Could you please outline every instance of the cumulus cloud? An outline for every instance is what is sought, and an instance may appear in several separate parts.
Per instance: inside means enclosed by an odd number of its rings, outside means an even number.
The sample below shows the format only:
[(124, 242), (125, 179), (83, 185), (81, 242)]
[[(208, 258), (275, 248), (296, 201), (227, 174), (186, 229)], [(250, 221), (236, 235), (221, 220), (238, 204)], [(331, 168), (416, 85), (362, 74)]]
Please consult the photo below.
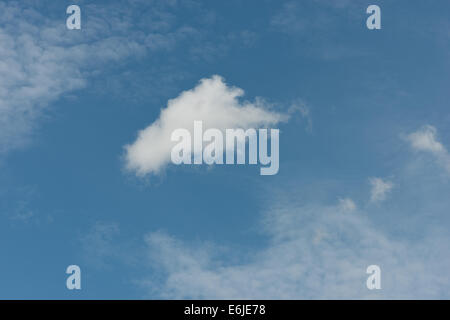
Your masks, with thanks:
[(129, 145), (125, 146), (126, 152), (126, 167), (141, 176), (148, 174), (158, 174), (169, 164), (171, 149), (174, 144), (171, 140), (171, 134), (175, 129), (183, 128), (193, 132), (193, 125), (195, 120), (203, 120), (203, 129), (216, 128), (223, 131), (227, 128), (256, 128), (273, 125), (288, 119), (287, 115), (269, 110), (268, 104), (261, 99), (257, 99), (253, 102), (239, 100), (245, 94), (241, 88), (228, 86), (222, 77), (216, 75), (209, 78), (202, 79), (195, 88), (183, 92), (176, 98), (169, 100), (166, 108), (162, 109), (158, 119), (146, 128), (139, 132), (136, 141)]
[[(437, 235), (410, 242), (395, 240), (381, 231), (368, 220), (366, 215), (352, 207), (344, 212), (341, 205), (353, 203), (350, 198), (335, 205), (296, 205), (293, 201), (277, 202), (264, 216), (263, 230), (269, 241), (268, 245), (255, 254), (242, 256), (239, 260), (224, 258), (209, 246), (189, 245), (161, 232), (150, 233), (146, 238), (151, 259), (165, 276), (163, 284), (149, 280), (143, 283), (153, 292), (164, 298), (232, 299), (333, 299), (392, 298), (436, 298), (449, 297), (450, 279), (444, 276), (450, 266), (450, 258), (444, 253), (448, 248), (448, 237), (440, 239)], [(380, 265), (382, 272), (382, 290), (369, 291), (366, 287), (366, 267), (373, 264)]]
[(371, 184), (370, 201), (374, 203), (377, 202), (381, 202), (385, 200), (387, 196), (387, 194), (391, 191), (394, 186), (393, 182), (383, 180), (383, 179), (375, 177), (371, 177), (373, 178), (369, 178), (369, 183)]
[[(86, 87), (93, 78), (107, 74), (108, 66), (122, 62), (129, 58), (141, 57), (148, 54), (172, 50), (179, 44), (185, 45), (183, 49), (191, 56), (195, 56), (195, 50), (200, 50), (206, 40), (217, 36), (208, 30), (208, 23), (196, 18), (182, 24), (177, 21), (176, 13), (193, 4), (189, 1), (153, 1), (131, 0), (123, 2), (81, 5), (83, 15), (81, 30), (67, 30), (64, 17), (65, 10), (55, 13), (52, 6), (41, 6), (37, 1), (1, 1), (0, 6), (0, 115), (0, 155), (27, 144), (40, 123), (39, 119), (48, 115), (48, 109), (56, 101), (63, 96)], [(199, 14), (204, 15), (208, 12), (199, 9)], [(226, 46), (233, 39), (226, 39)], [(56, 10), (62, 10), (58, 5)]]
[(450, 174), (450, 155), (447, 149), (442, 143), (438, 141), (437, 136), (437, 131), (435, 127), (430, 125), (425, 125), (417, 131), (412, 133), (407, 136), (407, 140), (409, 141), (412, 148), (417, 151), (422, 152), (426, 152), (434, 156), (439, 165), (440, 165)]

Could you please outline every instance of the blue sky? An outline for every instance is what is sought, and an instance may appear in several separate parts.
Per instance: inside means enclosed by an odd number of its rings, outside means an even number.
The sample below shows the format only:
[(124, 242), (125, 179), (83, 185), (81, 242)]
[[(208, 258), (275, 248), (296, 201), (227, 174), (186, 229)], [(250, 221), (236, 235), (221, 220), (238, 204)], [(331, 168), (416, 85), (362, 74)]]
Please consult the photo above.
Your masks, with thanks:
[[(0, 298), (49, 299), (234, 298), (450, 298), (450, 232), (450, 176), (449, 49), (450, 45), (449, 2), (442, 0), (429, 4), (422, 1), (193, 1), (42, 1), (2, 1), (0, 10)], [(245, 94), (237, 99), (238, 106), (248, 103), (277, 114), (288, 115), (290, 120), (274, 124), (280, 131), (280, 171), (274, 176), (259, 176), (259, 166), (185, 166), (163, 165), (160, 170), (140, 175), (130, 167), (126, 146), (135, 143), (139, 132), (155, 123), (170, 101), (188, 90), (201, 87), (201, 79), (210, 79), (217, 74), (224, 88), (240, 87)], [(79, 4), (82, 14), (82, 30), (66, 30), (66, 6)], [(379, 4), (382, 14), (382, 30), (366, 29), (366, 8), (371, 4)], [(72, 264), (81, 266), (82, 290), (67, 290), (65, 269)], [(366, 268), (373, 263), (382, 269), (382, 290), (366, 289)], [(146, 141), (145, 150), (164, 150), (160, 140)], [(180, 98), (181, 109), (189, 110), (189, 104)]]

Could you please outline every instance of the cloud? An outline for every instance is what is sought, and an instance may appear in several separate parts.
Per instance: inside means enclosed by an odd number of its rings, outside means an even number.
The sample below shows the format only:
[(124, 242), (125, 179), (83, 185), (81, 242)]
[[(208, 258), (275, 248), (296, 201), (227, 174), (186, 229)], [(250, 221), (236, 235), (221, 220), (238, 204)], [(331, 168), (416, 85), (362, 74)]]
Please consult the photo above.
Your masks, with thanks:
[(370, 201), (374, 203), (377, 202), (381, 202), (385, 200), (387, 195), (392, 189), (394, 186), (393, 182), (388, 181), (384, 181), (383, 179), (375, 177), (371, 177), (373, 178), (369, 178), (369, 182), (371, 185)]
[[(181, 241), (167, 233), (155, 232), (147, 234), (146, 241), (154, 273), (140, 284), (154, 295), (164, 298), (223, 299), (432, 299), (450, 299), (450, 278), (446, 276), (450, 263), (450, 237), (444, 223), (448, 217), (445, 189), (441, 184), (434, 185), (435, 181), (411, 176), (405, 171), (406, 185), (396, 203), (389, 208), (370, 207), (370, 211), (383, 210), (383, 215), (370, 214), (357, 206), (352, 198), (340, 198), (335, 205), (320, 203), (299, 203), (295, 194), (289, 196), (285, 190), (269, 202), (259, 225), (263, 236), (268, 240), (258, 248), (244, 248), (240, 252), (234, 247), (228, 251), (222, 247)], [(440, 161), (444, 161), (448, 154), (446, 148), (437, 139), (436, 128), (425, 126), (406, 137), (416, 151), (431, 153)], [(395, 185), (390, 181), (373, 176), (369, 181), (372, 186), (370, 197), (372, 202), (384, 201)], [(374, 264), (381, 267), (381, 290), (368, 290), (366, 286), (366, 267)], [(372, 216), (390, 217), (388, 221), (373, 219)], [(421, 185), (419, 192), (416, 185)], [(439, 221), (438, 225), (431, 221)]]
[(227, 86), (222, 77), (216, 75), (209, 78), (201, 79), (199, 83), (195, 88), (183, 92), (176, 98), (169, 100), (166, 108), (162, 109), (158, 119), (146, 128), (140, 131), (135, 142), (126, 146), (126, 167), (140, 176), (148, 174), (158, 174), (169, 164), (171, 149), (174, 143), (170, 141), (172, 131), (179, 128), (186, 128), (192, 133), (194, 120), (203, 120), (203, 129), (214, 128), (221, 130), (228, 128), (255, 128), (277, 124), (288, 119), (287, 115), (269, 110), (268, 104), (261, 99), (257, 99), (253, 102), (239, 100), (245, 94), (241, 88)]
[[(2, 45), (0, 52), (0, 154), (25, 144), (36, 125), (36, 119), (40, 118), (49, 103), (55, 100), (65, 93), (82, 88), (86, 85), (86, 79), (89, 73), (106, 62), (117, 60), (140, 51), (141, 47), (131, 39), (116, 37), (99, 38), (99, 33), (106, 30), (93, 23), (87, 28), (88, 32), (67, 30), (64, 23), (58, 19), (53, 20), (35, 10), (32, 6), (23, 6), (14, 2), (0, 3), (0, 41)], [(97, 21), (103, 20), (104, 16), (99, 16)]]
[(67, 30), (66, 25), (60, 14), (52, 18), (52, 9), (45, 7), (45, 14), (40, 13), (41, 8), (36, 2), (26, 1), (22, 3), (11, 1), (0, 3), (0, 41), (2, 45), (0, 49), (0, 155), (27, 144), (38, 126), (39, 120), (47, 114), (50, 104), (66, 94), (86, 87), (90, 80), (106, 73), (105, 67), (112, 64), (125, 61), (129, 58), (135, 58), (160, 50), (169, 50), (179, 41), (189, 37), (196, 31), (187, 25), (178, 27), (174, 26), (172, 14), (167, 14), (169, 3), (152, 2), (152, 11), (144, 2), (132, 0), (126, 3), (86, 4), (82, 6), (83, 17), (81, 30)]
[(421, 152), (425, 152), (433, 155), (435, 158), (438, 164), (442, 166), (450, 174), (450, 155), (448, 151), (442, 143), (437, 140), (437, 132), (436, 128), (430, 125), (425, 125), (417, 131), (412, 133), (407, 136), (407, 139), (414, 150)]
[[(113, 81), (118, 78), (117, 73), (112, 75), (108, 67), (114, 65), (114, 71), (129, 59), (166, 52), (179, 52), (174, 50), (176, 45), (183, 45), (183, 51), (187, 52), (188, 59), (196, 59), (196, 49), (211, 59), (211, 52), (202, 49), (206, 45), (221, 51), (232, 42), (237, 43), (251, 36), (247, 33), (237, 36), (218, 39), (210, 26), (214, 23), (201, 18), (212, 14), (198, 5), (193, 6), (192, 1), (155, 1), (129, 0), (125, 2), (91, 3), (82, 4), (82, 21), (81, 30), (67, 30), (61, 6), (42, 5), (35, 1), (19, 1), (1, 1), (0, 6), (0, 41), (2, 45), (0, 49), (0, 155), (24, 146), (31, 140), (42, 119), (48, 116), (50, 107), (60, 98), (86, 87), (95, 80), (102, 76), (102, 81)], [(196, 7), (195, 12), (191, 18), (178, 21), (177, 14), (181, 12), (184, 18), (185, 9)], [(97, 92), (103, 88), (96, 88)]]
[[(245, 254), (237, 258), (222, 254), (221, 249), (215, 250), (209, 246), (189, 245), (161, 232), (150, 233), (146, 238), (151, 259), (155, 264), (155, 270), (165, 275), (162, 284), (147, 278), (142, 284), (163, 298), (224, 299), (353, 299), (374, 298), (395, 299), (420, 298), (449, 298), (450, 279), (444, 275), (450, 266), (450, 259), (446, 253), (449, 248), (447, 236), (434, 234), (420, 237), (414, 241), (396, 240), (381, 231), (368, 220), (366, 215), (353, 207), (343, 213), (342, 204), (354, 204), (350, 198), (335, 205), (298, 205), (291, 201), (278, 201), (265, 213), (262, 229), (269, 240), (268, 245), (252, 255)], [(366, 267), (373, 264), (380, 265), (382, 272), (382, 290), (369, 291), (366, 287)]]

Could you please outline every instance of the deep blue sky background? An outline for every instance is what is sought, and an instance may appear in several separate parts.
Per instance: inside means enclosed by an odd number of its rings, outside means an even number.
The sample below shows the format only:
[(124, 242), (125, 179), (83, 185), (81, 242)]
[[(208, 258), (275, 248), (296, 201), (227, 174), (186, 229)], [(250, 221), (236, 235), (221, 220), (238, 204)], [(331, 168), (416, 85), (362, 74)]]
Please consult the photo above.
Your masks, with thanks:
[[(100, 57), (92, 63), (76, 62), (86, 84), (82, 87), (64, 90), (54, 98), (42, 101), (46, 106), (33, 121), (26, 144), (3, 153), (0, 160), (0, 298), (158, 298), (159, 294), (140, 284), (143, 278), (163, 283), (165, 275), (151, 269), (144, 238), (147, 233), (162, 230), (186, 243), (210, 242), (228, 248), (223, 258), (231, 263), (266, 247), (268, 238), (259, 231), (258, 222), (274, 193), (291, 194), (297, 202), (332, 205), (340, 198), (351, 197), (377, 229), (391, 237), (411, 244), (434, 226), (447, 229), (450, 222), (448, 211), (449, 174), (432, 159), (414, 153), (403, 137), (425, 125), (435, 126), (442, 145), (450, 147), (449, 78), (449, 1), (293, 1), (231, 1), (187, 2), (131, 1), (94, 1), (98, 10), (91, 9), (89, 1), (74, 1), (81, 6), (83, 20), (81, 31), (65, 31), (65, 8), (73, 2), (55, 1), (5, 2), (4, 6), (30, 7), (71, 40), (71, 33), (80, 33), (74, 41), (91, 43), (103, 37), (137, 37), (155, 30), (173, 42), (137, 54), (131, 52), (112, 62)], [(259, 166), (218, 166), (210, 170), (203, 168), (168, 168), (162, 176), (139, 178), (124, 169), (124, 145), (133, 142), (138, 131), (155, 121), (168, 100), (197, 85), (199, 79), (221, 74), (227, 83), (245, 89), (245, 99), (264, 97), (284, 113), (292, 103), (301, 101), (309, 108), (312, 127), (308, 131), (308, 119), (297, 115), (280, 127), (280, 170), (278, 176), (259, 176)], [(370, 191), (369, 177), (386, 177), (396, 185), (383, 205), (367, 205)], [(94, 14), (106, 20), (109, 9), (128, 21), (127, 26), (118, 30), (113, 26), (84, 41), (83, 34), (92, 26)], [(67, 291), (65, 267), (75, 263), (82, 268), (82, 291)], [(369, 4), (378, 4), (382, 11), (382, 29), (371, 31), (365, 27), (366, 9)], [(22, 18), (38, 28), (46, 22), (19, 14), (16, 18), (3, 17), (0, 26), (8, 34), (7, 24), (19, 24)], [(175, 35), (182, 25), (194, 29), (186, 36)], [(152, 22), (167, 23), (166, 27), (153, 27)], [(70, 44), (61, 44), (62, 49), (70, 50)], [(410, 167), (419, 156), (421, 163)], [(70, 57), (57, 63), (71, 63)]]

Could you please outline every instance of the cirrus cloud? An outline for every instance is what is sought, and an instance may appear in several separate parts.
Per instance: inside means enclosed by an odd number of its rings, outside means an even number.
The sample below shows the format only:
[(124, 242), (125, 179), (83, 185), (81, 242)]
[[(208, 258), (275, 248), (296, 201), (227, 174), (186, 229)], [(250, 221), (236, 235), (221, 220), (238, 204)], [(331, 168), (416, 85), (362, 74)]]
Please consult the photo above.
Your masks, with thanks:
[[(358, 210), (351, 199), (347, 198), (335, 205), (312, 204), (308, 205), (298, 205), (293, 201), (277, 201), (264, 215), (262, 230), (269, 240), (268, 244), (255, 253), (237, 259), (223, 254), (224, 250), (220, 247), (214, 248), (211, 244), (199, 245), (189, 245), (163, 232), (152, 232), (145, 237), (155, 271), (165, 275), (162, 284), (150, 276), (139, 283), (144, 287), (163, 298), (179, 299), (373, 299), (448, 298), (449, 279), (445, 275), (450, 265), (448, 254), (448, 234), (426, 234), (416, 241), (407, 241), (393, 237), (378, 229), (362, 211)], [(366, 286), (366, 267), (373, 264), (380, 265), (382, 272), (382, 290), (368, 290)]]

